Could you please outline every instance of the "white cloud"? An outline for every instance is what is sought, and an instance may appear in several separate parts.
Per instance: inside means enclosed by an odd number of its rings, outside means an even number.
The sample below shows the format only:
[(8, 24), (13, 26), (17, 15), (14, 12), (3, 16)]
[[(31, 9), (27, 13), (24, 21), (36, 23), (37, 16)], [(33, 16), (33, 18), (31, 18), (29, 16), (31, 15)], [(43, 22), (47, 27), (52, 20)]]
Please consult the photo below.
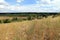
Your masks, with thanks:
[[(36, 0), (37, 5), (42, 5), (43, 7), (47, 7), (48, 5), (48, 7), (52, 6), (54, 7), (48, 8), (50, 9), (56, 11), (54, 10), (59, 11), (60, 11), (59, 8), (60, 10), (60, 0)], [(47, 10), (49, 9), (47, 8), (45, 9)], [(45, 10), (44, 8), (43, 10)], [(51, 9), (51, 8), (52, 8), (53, 9)]]
[[(41, 1), (41, 5), (39, 1), (37, 1), (37, 4), (27, 5), (23, 6), (19, 5), (10, 5), (4, 0), (3, 1), (1, 0), (0, 3), (1, 4), (0, 7), (0, 12), (59, 12), (60, 10), (60, 6), (58, 5), (59, 6), (55, 6), (57, 5), (56, 1), (51, 4), (50, 3), (48, 4), (43, 4)], [(18, 0), (17, 3), (18, 1), (22, 2), (22, 0)], [(47, 0), (45, 1), (48, 2)], [(57, 2), (59, 2), (58, 0)], [(9, 5), (6, 5), (7, 4)]]
[(0, 5), (0, 8), (5, 8), (5, 6), (4, 5)]
[(36, 0), (36, 3), (39, 4), (50, 4), (53, 5), (51, 4), (58, 5), (60, 4), (60, 0)]
[(11, 10), (13, 12), (56, 12), (60, 11), (59, 9), (53, 6), (49, 5), (50, 6), (46, 5), (35, 5), (34, 3), (34, 5), (22, 6), (8, 6), (8, 10)]
[(0, 12), (6, 9), (6, 6), (8, 6), (8, 3), (4, 0), (0, 0)]
[(2, 2), (5, 2), (5, 0), (0, 0), (0, 4)]
[(54, 0), (53, 3), (53, 4), (57, 6), (57, 8), (60, 8), (60, 0)]
[(51, 4), (53, 2), (49, 0), (36, 0), (36, 3), (43, 4)]
[(59, 12), (60, 10), (57, 8), (53, 6), (49, 5), (50, 6), (46, 5), (41, 4), (43, 5), (37, 5), (33, 4), (35, 5), (22, 6), (16, 6), (10, 5), (5, 7), (7, 8), (2, 11), (7, 12), (5, 11), (10, 12)]
[(21, 2), (25, 0), (16, 0), (16, 2), (20, 3)]
[(0, 0), (0, 5), (8, 5), (8, 3), (4, 0)]

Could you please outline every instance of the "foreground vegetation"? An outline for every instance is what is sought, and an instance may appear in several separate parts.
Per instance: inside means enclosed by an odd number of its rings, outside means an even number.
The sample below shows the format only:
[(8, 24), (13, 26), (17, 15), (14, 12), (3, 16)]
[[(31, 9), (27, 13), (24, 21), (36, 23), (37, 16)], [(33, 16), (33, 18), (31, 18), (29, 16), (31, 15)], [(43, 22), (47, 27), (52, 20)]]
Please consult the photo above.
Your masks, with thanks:
[[(57, 16), (53, 18), (53, 16), (52, 15), (47, 17), (47, 18), (44, 17), (42, 19), (34, 19), (34, 20), (30, 20), (31, 17), (29, 16), (28, 20), (26, 21), (25, 20), (21, 22), (19, 21), (19, 22), (15, 22), (15, 21), (13, 22), (13, 20), (16, 20), (17, 18), (8, 17), (9, 21), (10, 19), (13, 19), (11, 23), (6, 23), (6, 24), (2, 23), (0, 24), (0, 40), (60, 40), (60, 16)], [(2, 18), (3, 20), (8, 21), (4, 19), (5, 18), (4, 15), (3, 18)], [(6, 17), (7, 18), (7, 17)], [(20, 17), (19, 17), (20, 18)], [(29, 20), (30, 20), (30, 21)]]

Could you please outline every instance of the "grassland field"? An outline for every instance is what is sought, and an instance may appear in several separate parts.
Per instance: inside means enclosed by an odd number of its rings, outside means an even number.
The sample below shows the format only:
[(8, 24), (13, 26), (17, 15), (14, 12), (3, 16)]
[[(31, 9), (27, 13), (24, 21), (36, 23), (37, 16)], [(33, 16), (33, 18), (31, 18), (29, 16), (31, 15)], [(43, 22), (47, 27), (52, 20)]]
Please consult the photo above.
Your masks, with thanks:
[[(60, 16), (58, 16), (54, 18), (52, 18), (52, 16), (47, 17), (49, 18), (37, 19), (28, 21), (27, 19), (27, 21), (17, 22), (6, 23), (6, 24), (1, 23), (0, 26), (0, 40), (60, 40)], [(11, 18), (13, 17), (6, 17), (2, 16), (4, 17), (0, 17), (0, 19)]]

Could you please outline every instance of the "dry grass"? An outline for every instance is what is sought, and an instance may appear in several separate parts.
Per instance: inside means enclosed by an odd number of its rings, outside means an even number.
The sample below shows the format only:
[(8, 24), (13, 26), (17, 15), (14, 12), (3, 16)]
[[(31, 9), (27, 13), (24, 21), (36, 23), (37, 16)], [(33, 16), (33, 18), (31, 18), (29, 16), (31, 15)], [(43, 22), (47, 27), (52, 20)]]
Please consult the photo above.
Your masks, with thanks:
[(12, 19), (12, 17), (4, 16), (0, 16), (0, 20), (7, 19)]
[(36, 20), (38, 19), (30, 21), (19, 22), (15, 22), (3, 24), (0, 24), (0, 40), (60, 40), (60, 15), (59, 17), (53, 18), (50, 17), (42, 19)]

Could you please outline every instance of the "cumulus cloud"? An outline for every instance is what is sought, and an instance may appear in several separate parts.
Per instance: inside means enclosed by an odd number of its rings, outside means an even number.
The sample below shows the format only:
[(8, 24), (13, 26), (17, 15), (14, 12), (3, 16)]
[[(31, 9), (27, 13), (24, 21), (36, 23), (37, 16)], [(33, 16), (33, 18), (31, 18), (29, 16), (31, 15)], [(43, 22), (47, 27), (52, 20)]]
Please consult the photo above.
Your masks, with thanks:
[(39, 4), (45, 4), (54, 5), (60, 7), (60, 0), (36, 0), (36, 3)]
[(42, 6), (37, 5), (33, 5), (21, 6), (15, 6), (11, 5), (13, 6), (6, 6), (6, 9), (2, 10), (5, 12), (7, 11), (8, 12), (59, 12), (60, 10), (57, 8), (53, 6), (49, 5), (50, 6), (46, 5), (40, 5)]
[[(4, 0), (3, 1), (1, 0), (0, 3), (1, 4), (0, 7), (0, 12), (60, 12), (60, 8), (59, 4), (58, 5), (57, 7), (56, 5), (58, 4), (56, 2), (60, 3), (58, 2), (60, 2), (60, 1), (57, 1), (56, 0), (51, 4), (52, 3), (45, 4), (43, 3), (43, 0), (42, 1), (40, 5), (40, 1), (37, 0), (36, 2), (38, 2), (36, 4), (26, 5), (23, 6), (19, 5), (10, 5)], [(18, 3), (18, 1), (21, 2), (24, 0), (17, 0)], [(44, 1), (45, 2), (50, 2), (46, 0), (47, 1)], [(6, 5), (7, 4), (9, 5)]]
[(49, 0), (36, 0), (36, 3), (43, 4), (51, 4), (53, 2)]
[[(8, 6), (7, 9), (13, 12), (59, 12), (59, 11), (58, 7), (56, 10), (56, 7), (49, 5), (50, 6), (46, 5), (42, 5), (41, 6), (39, 5), (34, 5), (36, 4), (32, 5), (22, 6), (15, 6), (11, 5), (13, 6)], [(8, 12), (9, 12), (9, 11), (8, 10)]]
[[(54, 9), (51, 10), (56, 10), (60, 11), (59, 8), (60, 10), (60, 0), (36, 0), (37, 5), (43, 5), (43, 7), (47, 7), (48, 5), (49, 10), (50, 9), (49, 7), (52, 6), (54, 7), (50, 7)], [(47, 8), (46, 9), (48, 10)]]
[(21, 2), (25, 0), (16, 0), (16, 2), (20, 3)]
[(6, 8), (6, 6), (10, 5), (4, 0), (0, 0), (0, 10), (2, 10)]
[(8, 5), (8, 3), (4, 0), (0, 0), (0, 5)]

